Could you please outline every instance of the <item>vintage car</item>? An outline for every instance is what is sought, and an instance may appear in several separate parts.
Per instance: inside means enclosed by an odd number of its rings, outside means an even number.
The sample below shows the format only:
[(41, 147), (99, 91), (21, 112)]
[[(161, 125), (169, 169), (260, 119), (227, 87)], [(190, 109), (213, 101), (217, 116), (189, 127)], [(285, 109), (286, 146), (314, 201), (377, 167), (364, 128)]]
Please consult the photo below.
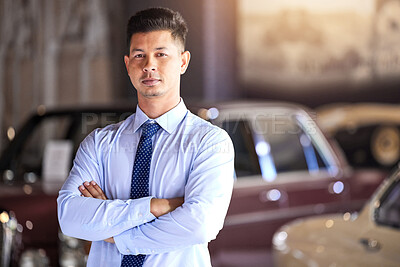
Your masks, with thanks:
[(339, 103), (322, 106), (316, 109), (318, 122), (323, 131), (329, 136), (335, 138), (345, 153), (350, 165), (362, 167), (369, 166), (390, 169), (394, 167), (400, 159), (400, 105), (393, 104), (363, 103), (351, 104)]
[(330, 213), (337, 211), (355, 211), (361, 208), (367, 197), (371, 195), (384, 177), (384, 173), (372, 169), (354, 170), (349, 167), (339, 148), (334, 143), (327, 140), (314, 120), (315, 114), (303, 107), (289, 103), (257, 102), (250, 103), (229, 103), (217, 105), (207, 109), (208, 118), (215, 124), (226, 130), (233, 140), (235, 151), (235, 160), (236, 182), (234, 186), (233, 196), (224, 227), (216, 239), (210, 245), (214, 266), (261, 266), (268, 266), (266, 252), (271, 246), (273, 234), (279, 226), (296, 218), (315, 214)]
[(371, 267), (380, 266), (391, 267), (400, 266), (400, 168), (398, 168), (381, 186), (360, 213), (349, 213), (319, 216), (306, 219), (299, 219), (279, 229), (273, 239), (275, 267), (311, 267), (334, 266), (338, 267), (353, 266)]
[[(88, 243), (62, 235), (59, 231), (56, 200), (59, 190), (68, 174), (75, 153), (80, 143), (86, 135), (94, 129), (124, 119), (134, 112), (134, 108), (99, 108), (95, 107), (83, 109), (67, 108), (48, 112), (44, 106), (39, 106), (37, 110), (27, 121), (18, 132), (0, 156), (0, 207), (7, 216), (18, 222), (16, 227), (12, 228), (15, 238), (22, 235), (22, 243), (11, 239), (6, 246), (0, 246), (3, 266), (86, 266), (85, 260), (88, 250)], [(8, 220), (0, 220), (3, 225), (3, 231), (0, 230), (0, 239), (6, 237), (6, 229), (10, 229)], [(17, 244), (21, 244), (17, 250)]]
[[(255, 266), (260, 263), (265, 264), (265, 254), (271, 247), (273, 233), (283, 224), (300, 217), (318, 214), (359, 210), (386, 175), (383, 171), (370, 169), (356, 170), (349, 167), (337, 146), (327, 140), (313, 118), (313, 113), (298, 105), (286, 103), (262, 102), (239, 102), (197, 107), (189, 105), (193, 112), (225, 129), (232, 138), (235, 149), (235, 163), (236, 179), (231, 203), (224, 228), (210, 246), (213, 266)], [(48, 111), (42, 106), (25, 124), (3, 152), (0, 158), (0, 171), (3, 177), (0, 186), (0, 208), (14, 214), (18, 224), (17, 230), (22, 234), (22, 249), (16, 261), (36, 266), (85, 266), (85, 256), (89, 248), (88, 243), (59, 234), (56, 210), (56, 202), (57, 194), (70, 169), (73, 156), (83, 138), (95, 128), (122, 120), (135, 111), (132, 106), (115, 105), (111, 107), (76, 109), (78, 108)]]

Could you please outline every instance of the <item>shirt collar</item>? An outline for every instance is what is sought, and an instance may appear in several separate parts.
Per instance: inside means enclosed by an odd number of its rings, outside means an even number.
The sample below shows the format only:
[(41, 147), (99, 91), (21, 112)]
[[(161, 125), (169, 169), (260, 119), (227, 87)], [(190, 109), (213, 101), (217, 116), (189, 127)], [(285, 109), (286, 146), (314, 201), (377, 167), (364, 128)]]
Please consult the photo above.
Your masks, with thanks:
[[(162, 115), (154, 120), (166, 131), (170, 134), (175, 130), (179, 123), (183, 120), (186, 115), (188, 111), (181, 97), (179, 104), (172, 109)], [(134, 133), (146, 122), (151, 119), (140, 109), (139, 105), (137, 105), (136, 113), (134, 122), (133, 127)]]

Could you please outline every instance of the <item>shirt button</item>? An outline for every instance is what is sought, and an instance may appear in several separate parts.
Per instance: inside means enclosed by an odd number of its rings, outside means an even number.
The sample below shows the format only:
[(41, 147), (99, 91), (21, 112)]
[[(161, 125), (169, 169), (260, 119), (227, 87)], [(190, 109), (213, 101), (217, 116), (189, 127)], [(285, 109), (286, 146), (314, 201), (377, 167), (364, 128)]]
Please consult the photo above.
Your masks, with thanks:
[(129, 249), (125, 249), (127, 250), (125, 251), (129, 253), (131, 251)]
[(141, 218), (143, 215), (144, 214), (140, 213), (137, 215)]

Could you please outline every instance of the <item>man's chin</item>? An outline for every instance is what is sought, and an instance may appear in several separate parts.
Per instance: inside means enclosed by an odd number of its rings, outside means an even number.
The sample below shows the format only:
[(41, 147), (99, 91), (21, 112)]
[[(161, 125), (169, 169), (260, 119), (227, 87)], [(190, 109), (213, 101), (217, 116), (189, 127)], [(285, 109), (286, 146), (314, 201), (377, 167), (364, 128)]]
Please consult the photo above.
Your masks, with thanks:
[(149, 98), (153, 98), (162, 96), (166, 93), (164, 92), (163, 91), (154, 89), (149, 89), (151, 90), (139, 91), (140, 95), (142, 95), (144, 97)]

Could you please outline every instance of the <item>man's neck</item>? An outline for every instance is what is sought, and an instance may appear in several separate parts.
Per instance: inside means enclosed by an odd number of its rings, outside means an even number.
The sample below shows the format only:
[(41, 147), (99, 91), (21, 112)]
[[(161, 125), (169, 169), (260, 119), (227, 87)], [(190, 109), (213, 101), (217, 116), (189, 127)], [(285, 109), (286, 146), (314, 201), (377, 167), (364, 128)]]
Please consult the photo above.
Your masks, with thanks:
[(140, 103), (138, 103), (140, 108), (149, 118), (153, 119), (157, 118), (161, 116), (175, 107), (180, 103), (180, 97), (178, 97), (167, 101), (160, 99), (154, 98), (138, 99)]

